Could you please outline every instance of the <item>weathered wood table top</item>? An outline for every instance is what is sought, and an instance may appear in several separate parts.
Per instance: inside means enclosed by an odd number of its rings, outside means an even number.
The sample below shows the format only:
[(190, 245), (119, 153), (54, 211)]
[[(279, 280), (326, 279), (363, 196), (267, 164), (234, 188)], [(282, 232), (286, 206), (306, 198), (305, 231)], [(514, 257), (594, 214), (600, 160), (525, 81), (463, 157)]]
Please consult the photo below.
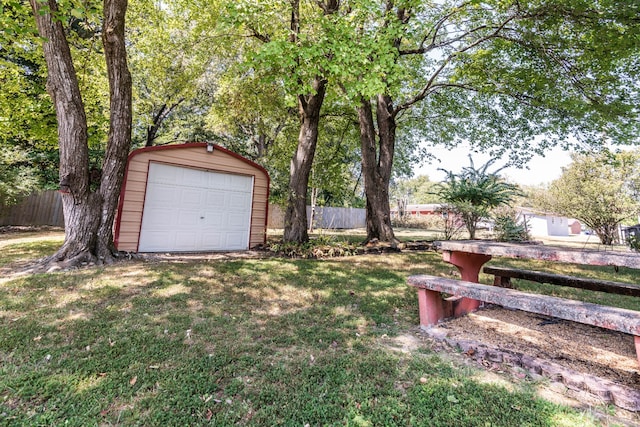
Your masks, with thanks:
[(626, 267), (640, 270), (640, 254), (632, 252), (616, 251), (603, 251), (586, 249), (552, 246), (542, 244), (516, 243), (476, 240), (449, 240), (435, 242), (435, 246), (443, 252), (449, 252), (530, 259), (589, 265), (612, 266)]

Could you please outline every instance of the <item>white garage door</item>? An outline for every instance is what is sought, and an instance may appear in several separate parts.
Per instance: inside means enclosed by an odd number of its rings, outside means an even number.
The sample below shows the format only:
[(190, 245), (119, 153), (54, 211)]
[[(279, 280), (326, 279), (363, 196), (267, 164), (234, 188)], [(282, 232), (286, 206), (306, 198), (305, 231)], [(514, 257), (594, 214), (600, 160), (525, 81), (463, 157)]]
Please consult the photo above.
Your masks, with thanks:
[(182, 251), (248, 250), (252, 200), (253, 177), (213, 172), (161, 164), (150, 163), (139, 244), (139, 252)]

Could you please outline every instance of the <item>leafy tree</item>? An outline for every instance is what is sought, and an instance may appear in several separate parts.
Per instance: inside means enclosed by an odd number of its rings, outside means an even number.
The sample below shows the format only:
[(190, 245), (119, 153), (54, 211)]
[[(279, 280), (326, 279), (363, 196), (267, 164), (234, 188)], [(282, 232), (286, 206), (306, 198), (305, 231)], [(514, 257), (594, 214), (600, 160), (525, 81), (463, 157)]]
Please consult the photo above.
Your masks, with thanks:
[(624, 221), (635, 217), (640, 210), (640, 200), (635, 186), (640, 174), (640, 151), (612, 153), (605, 150), (598, 153), (572, 155), (572, 163), (564, 169), (561, 177), (551, 183), (544, 197), (536, 199), (536, 205), (543, 209), (577, 219), (596, 233), (603, 244), (610, 245), (618, 240), (618, 226)]
[(475, 239), (478, 224), (481, 219), (490, 218), (492, 210), (500, 206), (508, 206), (514, 197), (521, 194), (521, 190), (515, 185), (507, 182), (498, 175), (499, 169), (493, 172), (488, 172), (488, 168), (493, 164), (495, 160), (491, 160), (476, 170), (470, 155), (470, 166), (463, 168), (461, 172), (457, 174), (450, 171), (443, 170), (446, 174), (444, 182), (440, 184), (436, 193), (444, 203), (448, 205), (452, 211), (461, 217), (463, 221), (471, 239)]
[(437, 203), (440, 201), (434, 193), (437, 182), (431, 181), (427, 175), (422, 175), (410, 179), (398, 180), (391, 184), (391, 196), (393, 200), (401, 200), (406, 198), (408, 204), (426, 204)]
[(72, 265), (82, 262), (111, 262), (113, 258), (113, 242), (112, 227), (127, 157), (131, 143), (131, 78), (128, 70), (125, 43), (125, 16), (127, 5), (126, 0), (105, 0), (103, 7), (100, 32), (109, 83), (110, 116), (108, 138), (105, 149), (101, 178), (91, 172), (89, 154), (89, 130), (92, 123), (87, 120), (86, 104), (81, 92), (81, 85), (72, 56), (70, 45), (74, 39), (68, 28), (75, 22), (71, 17), (100, 15), (98, 6), (90, 3), (84, 6), (60, 5), (54, 0), (45, 1), (31, 0), (30, 4), (38, 31), (42, 39), (44, 56), (47, 66), (47, 89), (51, 97), (56, 113), (60, 159), (60, 187), (65, 193), (63, 197), (63, 207), (65, 219), (65, 240), (61, 248), (45, 262)]
[(267, 1), (259, 3), (248, 1), (232, 2), (225, 14), (233, 25), (242, 28), (254, 40), (260, 42), (250, 60), (251, 70), (263, 76), (266, 81), (281, 82), (289, 104), (297, 106), (299, 121), (299, 131), (296, 149), (290, 160), (290, 173), (287, 195), (288, 199), (285, 214), (285, 226), (283, 238), (286, 242), (304, 242), (308, 240), (306, 208), (309, 180), (317, 146), (322, 108), (327, 94), (332, 58), (336, 52), (333, 48), (334, 42), (328, 35), (330, 29), (334, 28), (335, 17), (339, 15), (341, 2), (334, 0), (310, 2), (292, 0), (288, 2)]
[[(46, 91), (47, 70), (41, 44), (31, 10), (26, 3), (6, 1), (0, 1), (1, 15), (7, 21), (0, 24), (3, 30), (0, 34), (0, 79), (3, 89), (0, 93), (0, 145), (7, 146), (10, 151), (19, 150), (22, 163), (11, 163), (19, 167), (25, 161), (34, 168), (40, 188), (58, 188), (59, 159), (56, 116), (52, 101)], [(99, 60), (101, 53), (98, 46), (100, 42), (99, 23), (94, 14), (82, 14), (79, 8), (75, 12), (59, 17), (64, 23), (75, 67), (78, 73), (78, 83), (82, 88), (87, 124), (91, 166), (98, 169), (102, 160), (104, 142), (108, 129), (108, 103), (103, 99), (107, 86), (104, 64)], [(88, 4), (88, 9), (95, 7)]]
[[(134, 84), (133, 100), (135, 115), (134, 120), (133, 139), (135, 145), (150, 146), (169, 143), (181, 138), (186, 139), (192, 135), (184, 129), (177, 129), (180, 116), (186, 116), (189, 126), (193, 126), (204, 117), (203, 113), (208, 107), (211, 100), (198, 96), (202, 91), (206, 91), (217, 78), (216, 73), (211, 71), (210, 64), (216, 63), (215, 49), (217, 44), (211, 41), (215, 36), (215, 22), (219, 7), (218, 2), (210, 2), (207, 9), (208, 22), (213, 22), (212, 29), (202, 30), (203, 25), (195, 25), (192, 20), (194, 12), (188, 6), (176, 1), (162, 4), (146, 0), (139, 0), (131, 4), (128, 11), (128, 24), (127, 29), (129, 62)], [(170, 126), (173, 118), (176, 126)], [(186, 26), (185, 21), (192, 22)]]
[(399, 129), (403, 125), (412, 127), (412, 134), (431, 143), (457, 144), (460, 140), (470, 140), (481, 148), (490, 150), (496, 157), (509, 152), (511, 162), (521, 162), (533, 153), (559, 142), (564, 135), (573, 134), (583, 141), (598, 145), (602, 131), (628, 142), (637, 141), (637, 87), (632, 83), (637, 65), (638, 6), (623, 0), (595, 2), (577, 0), (519, 1), (449, 1), (433, 2), (401, 0), (351, 2), (350, 25), (344, 23), (335, 39), (345, 40), (350, 62), (345, 60), (337, 77), (358, 111), (361, 133), (362, 168), (367, 199), (367, 239), (395, 241), (390, 224), (388, 193)]

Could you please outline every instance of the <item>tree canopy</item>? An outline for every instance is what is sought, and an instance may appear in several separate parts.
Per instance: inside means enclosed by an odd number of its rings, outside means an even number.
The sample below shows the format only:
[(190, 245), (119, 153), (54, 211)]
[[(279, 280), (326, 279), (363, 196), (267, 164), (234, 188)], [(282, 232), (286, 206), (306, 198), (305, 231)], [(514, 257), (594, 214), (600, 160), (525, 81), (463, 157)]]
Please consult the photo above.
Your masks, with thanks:
[[(439, 0), (364, 0), (220, 1), (155, 3), (142, 0), (129, 6), (126, 45), (134, 80), (134, 135), (139, 144), (168, 143), (176, 140), (210, 138), (261, 162), (274, 176), (274, 197), (288, 202), (286, 240), (305, 241), (307, 191), (312, 186), (326, 203), (360, 203), (354, 189), (365, 188), (367, 215), (367, 239), (394, 240), (389, 211), (389, 186), (393, 177), (410, 172), (407, 165), (425, 156), (417, 150), (418, 144), (452, 146), (463, 140), (496, 156), (507, 155), (511, 164), (520, 162), (554, 144), (598, 147), (611, 140), (621, 144), (637, 144), (640, 127), (638, 118), (640, 54), (640, 5), (626, 0)], [(44, 94), (45, 51), (33, 23), (51, 12), (64, 33), (75, 75), (66, 74), (67, 83), (76, 78), (79, 90), (71, 99), (81, 103), (86, 125), (89, 170), (112, 164), (113, 158), (103, 162), (114, 129), (112, 120), (120, 114), (109, 101), (112, 79), (105, 61), (105, 17), (100, 3), (64, 3), (51, 0), (32, 17), (25, 3), (1, 0), (5, 30), (0, 36), (0, 75), (5, 89), (0, 97), (0, 144), (26, 151), (29, 161), (65, 158), (64, 143), (54, 129), (67, 115), (59, 115), (53, 122), (54, 102)]]
[(552, 182), (547, 191), (542, 193), (536, 204), (546, 210), (577, 219), (597, 234), (603, 244), (610, 245), (618, 240), (618, 226), (625, 221), (635, 221), (640, 211), (640, 199), (637, 186), (640, 181), (640, 154), (639, 150), (613, 153), (607, 150), (596, 153), (588, 154), (574, 154), (570, 165), (564, 169), (560, 178)]

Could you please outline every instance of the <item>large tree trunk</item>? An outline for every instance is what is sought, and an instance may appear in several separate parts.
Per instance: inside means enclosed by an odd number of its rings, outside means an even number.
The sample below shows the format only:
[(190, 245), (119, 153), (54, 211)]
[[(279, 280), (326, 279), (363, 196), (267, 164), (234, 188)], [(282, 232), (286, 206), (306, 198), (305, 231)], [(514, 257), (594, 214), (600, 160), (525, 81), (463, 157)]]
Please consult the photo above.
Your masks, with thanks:
[[(126, 160), (131, 147), (132, 113), (132, 80), (128, 67), (125, 40), (125, 16), (127, 8), (127, 0), (104, 0), (104, 24), (102, 36), (110, 89), (110, 127), (99, 192), (101, 196), (102, 206), (95, 253), (101, 262), (110, 262), (115, 249), (113, 242), (113, 224), (118, 201), (126, 167)], [(170, 108), (169, 112), (174, 108), (176, 104)]]
[(389, 199), (389, 186), (393, 161), (396, 127), (391, 100), (389, 96), (379, 95), (376, 100), (377, 135), (372, 112), (373, 107), (370, 101), (362, 98), (358, 111), (360, 131), (362, 158), (362, 175), (363, 173), (366, 199), (366, 217), (367, 237), (365, 243), (376, 239), (381, 242), (388, 242), (392, 247), (396, 247), (399, 242), (395, 237), (391, 223)]
[(325, 94), (327, 81), (317, 77), (313, 83), (314, 94), (299, 97), (299, 109), (301, 125), (297, 148), (295, 153), (291, 160), (288, 202), (285, 214), (283, 241), (303, 243), (308, 241), (306, 206), (308, 183), (317, 144), (320, 113)]
[(89, 169), (87, 123), (84, 107), (69, 47), (61, 20), (51, 16), (58, 13), (57, 2), (53, 0), (43, 3), (37, 0), (30, 0), (39, 33), (44, 39), (43, 48), (48, 70), (47, 89), (53, 101), (57, 116), (60, 159), (60, 183), (65, 221), (65, 240), (62, 246), (55, 254), (44, 261), (45, 266), (56, 262), (62, 266), (70, 266), (85, 262), (110, 262), (112, 258), (112, 227), (127, 156), (130, 146), (131, 114), (131, 82), (127, 71), (124, 41), (124, 17), (127, 5), (126, 0), (105, 0), (103, 36), (111, 89), (111, 126), (108, 145), (104, 161), (100, 188), (96, 193), (90, 191), (90, 173)]

